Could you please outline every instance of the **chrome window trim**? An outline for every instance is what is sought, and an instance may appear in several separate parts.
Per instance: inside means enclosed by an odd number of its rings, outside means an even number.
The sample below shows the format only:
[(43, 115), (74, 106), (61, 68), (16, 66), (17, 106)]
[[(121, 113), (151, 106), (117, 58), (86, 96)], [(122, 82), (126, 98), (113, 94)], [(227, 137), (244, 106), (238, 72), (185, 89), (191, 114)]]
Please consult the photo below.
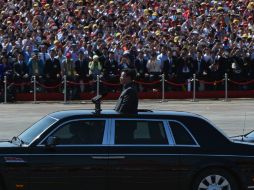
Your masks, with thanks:
[(60, 120), (50, 115), (46, 115), (49, 117), (55, 120), (59, 121)]
[[(111, 129), (110, 133), (111, 135), (110, 136), (109, 145), (114, 145), (115, 143), (115, 123), (116, 119), (112, 118), (111, 121)], [(122, 120), (124, 120), (123, 118)]]
[(48, 153), (44, 154), (40, 153), (36, 154), (35, 153), (31, 154), (32, 153), (17, 154), (11, 153), (9, 154), (0, 154), (0, 156), (38, 156), (73, 156), (77, 155), (80, 156), (84, 155), (85, 156), (89, 155), (94, 156), (98, 155), (105, 156), (122, 156), (120, 155), (127, 156), (145, 156), (149, 155), (154, 156), (191, 156), (196, 156), (207, 157), (205, 156), (214, 157), (230, 157), (247, 158), (254, 158), (254, 156), (252, 155), (243, 155), (225, 154), (220, 154), (222, 155), (216, 154), (180, 154), (182, 153), (176, 154), (167, 154), (169, 153), (161, 154), (149, 154), (151, 153), (143, 154), (134, 154), (128, 153), (110, 154), (101, 153), (103, 154), (94, 153), (96, 154), (90, 153), (81, 153), (73, 154), (75, 153), (70, 154), (66, 153), (61, 154), (57, 153), (56, 154), (52, 153), (53, 154)]
[(146, 146), (153, 147), (159, 147), (157, 146), (162, 147), (201, 147), (197, 145), (182, 145), (166, 144), (149, 144), (151, 145), (147, 144), (110, 144), (106, 146), (113, 147), (118, 147), (116, 146), (123, 147), (148, 147)]
[(99, 146), (104, 145), (108, 145), (109, 139), (109, 137), (110, 133), (109, 135), (110, 127), (110, 120), (105, 118), (106, 119), (98, 119), (101, 120), (105, 120), (105, 125), (103, 139), (102, 144)]
[(163, 123), (164, 123), (164, 127), (166, 132), (169, 144), (170, 145), (175, 145), (176, 143), (175, 142), (171, 128), (170, 129), (168, 121), (164, 120)]
[(95, 118), (97, 119), (91, 118), (83, 118), (85, 119), (81, 118), (83, 119), (77, 119), (69, 120), (59, 125), (44, 138), (39, 142), (41, 143), (38, 143), (37, 147), (42, 147), (46, 146), (42, 144), (49, 136), (61, 127), (66, 124), (74, 121), (82, 121), (86, 120), (84, 121), (93, 120), (91, 121), (105, 120), (105, 122), (103, 138), (102, 144), (90, 144), (92, 145), (87, 144), (81, 145), (83, 144), (64, 145), (56, 145), (56, 147), (72, 147), (76, 146), (74, 147), (81, 146), (101, 146), (109, 144), (107, 143), (108, 139), (108, 135), (109, 135), (107, 130), (108, 130), (109, 126), (110, 127), (108, 123), (109, 123), (109, 119), (105, 118)]
[(30, 144), (29, 144), (25, 146), (30, 146), (32, 144), (39, 138), (40, 138), (41, 134), (42, 134), (52, 126), (60, 120), (49, 115), (44, 116), (47, 117), (49, 117), (54, 120), (56, 121), (54, 122), (50, 125), (38, 135), (32, 140)]
[[(182, 122), (175, 120), (167, 120), (168, 122), (167, 121), (169, 128), (170, 126), (170, 130), (171, 130), (173, 139), (174, 139), (174, 137), (173, 133), (171, 129), (170, 123), (171, 122), (175, 122), (182, 126), (187, 132), (189, 134), (196, 144), (194, 145), (195, 144), (191, 145), (187, 144), (182, 144), (180, 145), (175, 143), (175, 147), (176, 146), (181, 147), (200, 147), (199, 143), (197, 141), (190, 131), (189, 130)], [(173, 141), (175, 142), (175, 140)]]
[(108, 119), (108, 134), (107, 138), (108, 136), (107, 143), (108, 145), (112, 145), (111, 144), (112, 137), (115, 137), (112, 135), (114, 132), (114, 126), (113, 128), (114, 123), (112, 119), (110, 119), (112, 118)]
[[(165, 119), (156, 119), (138, 118), (112, 118), (111, 136), (110, 138), (109, 145), (112, 146), (127, 147), (125, 146), (132, 147), (168, 147), (173, 146), (172, 141), (168, 139), (172, 138), (172, 136), (170, 136), (170, 132), (166, 129), (165, 123), (168, 121)], [(159, 121), (163, 123), (163, 126), (165, 131), (166, 137), (168, 141), (168, 144), (115, 144), (115, 122), (118, 120), (132, 120), (138, 121), (136, 120), (145, 121)]]
[[(74, 144), (72, 145), (55, 145), (55, 147), (101, 147), (108, 146), (108, 144), (92, 144), (88, 145), (90, 144), (85, 145), (84, 143), (84, 145), (80, 144)], [(39, 145), (36, 146), (38, 147), (45, 147), (45, 145), (41, 144)]]

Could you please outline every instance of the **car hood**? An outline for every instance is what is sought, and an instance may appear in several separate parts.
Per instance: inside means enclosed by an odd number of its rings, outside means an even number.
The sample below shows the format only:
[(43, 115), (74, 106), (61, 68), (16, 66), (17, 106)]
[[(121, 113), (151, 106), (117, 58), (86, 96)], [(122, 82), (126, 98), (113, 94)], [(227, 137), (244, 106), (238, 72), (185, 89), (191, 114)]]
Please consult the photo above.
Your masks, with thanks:
[(16, 147), (18, 146), (14, 144), (9, 141), (11, 140), (0, 140), (0, 147)]

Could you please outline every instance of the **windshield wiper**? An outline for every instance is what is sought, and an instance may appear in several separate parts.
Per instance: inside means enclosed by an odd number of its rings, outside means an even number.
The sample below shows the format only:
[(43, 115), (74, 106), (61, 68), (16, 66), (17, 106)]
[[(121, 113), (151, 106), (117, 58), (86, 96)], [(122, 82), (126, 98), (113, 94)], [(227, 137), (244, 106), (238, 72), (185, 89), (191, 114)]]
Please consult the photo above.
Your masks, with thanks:
[(21, 146), (24, 144), (26, 143), (23, 141), (23, 140), (16, 136), (14, 136), (11, 141), (11, 143), (18, 142), (20, 143), (18, 143), (20, 147)]

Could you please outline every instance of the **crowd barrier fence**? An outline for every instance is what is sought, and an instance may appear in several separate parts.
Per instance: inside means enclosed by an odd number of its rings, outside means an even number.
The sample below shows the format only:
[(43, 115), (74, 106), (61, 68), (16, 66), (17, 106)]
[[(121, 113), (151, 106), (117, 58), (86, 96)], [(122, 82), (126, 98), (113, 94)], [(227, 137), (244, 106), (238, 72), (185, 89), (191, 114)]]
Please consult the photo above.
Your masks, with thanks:
[[(134, 82), (139, 85), (154, 85), (161, 84), (161, 91), (160, 96), (161, 102), (165, 102), (165, 85), (167, 84), (168, 85), (177, 87), (188, 86), (189, 91), (192, 90), (192, 100), (193, 102), (197, 101), (197, 91), (196, 93), (197, 87), (197, 82), (201, 83), (205, 85), (213, 85), (224, 84), (224, 101), (228, 101), (228, 84), (229, 82), (235, 85), (247, 85), (254, 84), (254, 79), (249, 81), (235, 81), (228, 78), (228, 74), (226, 72), (223, 79), (216, 81), (209, 81), (201, 80), (197, 79), (196, 75), (194, 73), (192, 78), (186, 81), (181, 83), (177, 83), (173, 81), (167, 80), (166, 81), (165, 76), (164, 74), (160, 75), (161, 79), (149, 82), (135, 80)], [(37, 88), (40, 87), (46, 89), (52, 89), (63, 88), (63, 99), (64, 103), (67, 103), (67, 92), (69, 87), (77, 86), (82, 85), (92, 85), (96, 84), (96, 95), (99, 95), (100, 91), (100, 83), (109, 88), (111, 87), (120, 88), (120, 84), (111, 83), (107, 81), (101, 79), (101, 78), (98, 74), (96, 80), (92, 80), (87, 82), (80, 82), (68, 81), (66, 76), (63, 76), (63, 77), (62, 81), (57, 84), (50, 86), (40, 83), (39, 82), (36, 78), (36, 76), (32, 76), (32, 78), (31, 82), (13, 83), (9, 84), (7, 80), (7, 76), (4, 76), (4, 103), (7, 103), (7, 90), (8, 86), (13, 85), (18, 87), (19, 86), (23, 86), (28, 85), (33, 86), (33, 102), (36, 103), (37, 101)], [(191, 87), (192, 84), (192, 89)]]

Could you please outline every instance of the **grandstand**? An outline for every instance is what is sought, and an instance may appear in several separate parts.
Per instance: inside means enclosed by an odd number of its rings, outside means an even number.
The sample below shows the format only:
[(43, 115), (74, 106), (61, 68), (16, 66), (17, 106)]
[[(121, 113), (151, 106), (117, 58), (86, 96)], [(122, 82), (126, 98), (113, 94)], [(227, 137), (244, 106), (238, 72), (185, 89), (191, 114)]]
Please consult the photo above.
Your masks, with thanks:
[(6, 91), (17, 100), (32, 100), (36, 91), (38, 99), (58, 99), (84, 99), (92, 97), (99, 89), (101, 93), (107, 94), (109, 100), (117, 98), (121, 89), (119, 82), (119, 74), (123, 68), (134, 68), (137, 73), (136, 83), (140, 93), (140, 98), (193, 98), (193, 90), (198, 98), (218, 98), (225, 97), (226, 90), (230, 97), (254, 97), (254, 17), (254, 0), (225, 0), (215, 1), (185, 0), (175, 1), (133, 0), (129, 1), (123, 0), (108, 1), (104, 0), (81, 0), (75, 1), (67, 0), (63, 1), (57, 0), (25, 1), (12, 0), (8, 1), (1, 1), (0, 30), (0, 92), (2, 96)]

